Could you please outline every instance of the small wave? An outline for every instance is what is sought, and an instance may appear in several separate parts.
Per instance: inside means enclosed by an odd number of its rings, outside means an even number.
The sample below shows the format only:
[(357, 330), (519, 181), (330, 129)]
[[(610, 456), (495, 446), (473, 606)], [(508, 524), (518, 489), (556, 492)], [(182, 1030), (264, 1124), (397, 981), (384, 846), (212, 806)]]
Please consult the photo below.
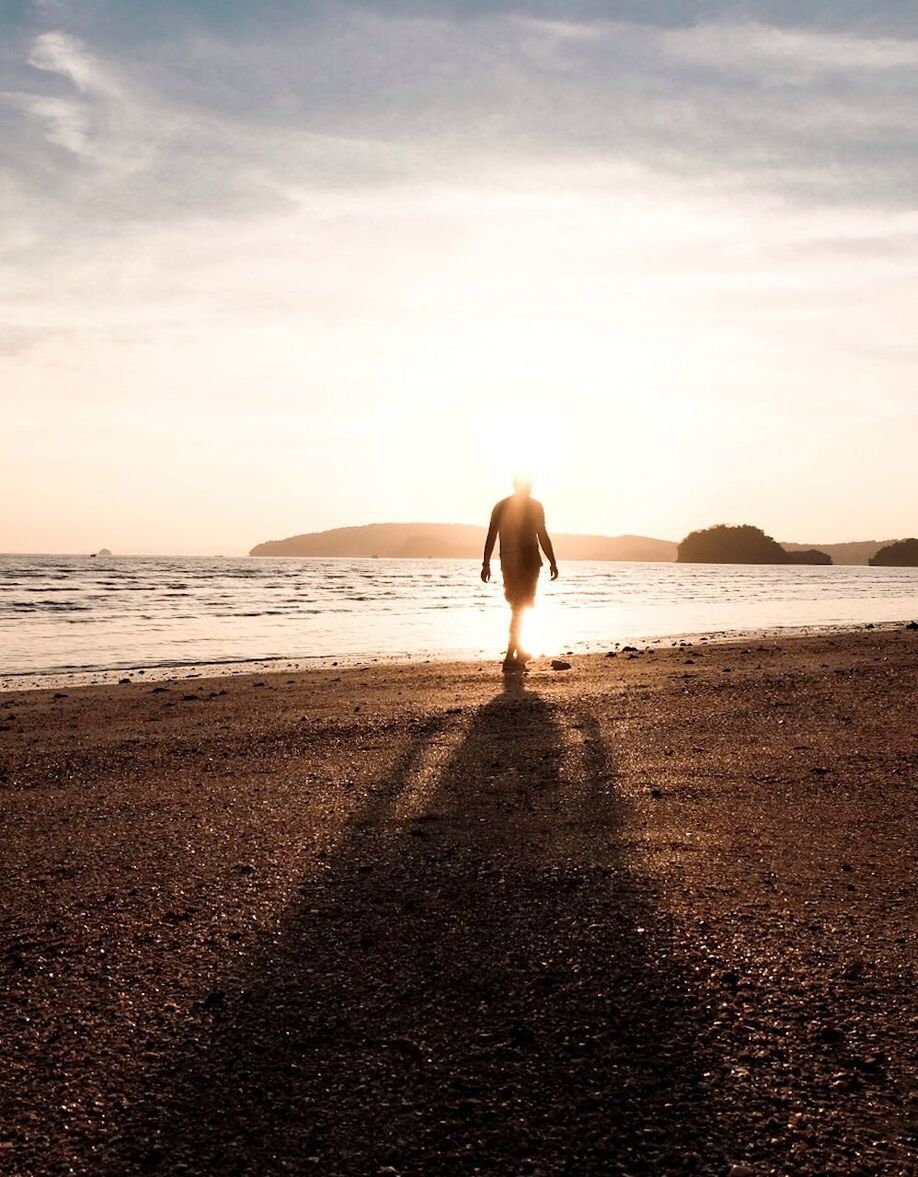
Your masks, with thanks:
[(92, 606), (66, 601), (15, 601), (7, 603), (7, 607), (14, 611), (23, 613), (36, 612), (58, 612), (89, 611)]

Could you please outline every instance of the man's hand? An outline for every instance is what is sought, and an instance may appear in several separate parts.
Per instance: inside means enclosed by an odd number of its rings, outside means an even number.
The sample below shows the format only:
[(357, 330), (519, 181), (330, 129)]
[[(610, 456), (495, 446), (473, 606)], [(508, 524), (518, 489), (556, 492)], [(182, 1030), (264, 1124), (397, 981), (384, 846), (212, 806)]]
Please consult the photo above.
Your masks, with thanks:
[(489, 583), (491, 576), (491, 570), (489, 561), (483, 561), (481, 572), (480, 574), (482, 582)]
[(550, 566), (550, 577), (551, 581), (557, 580), (559, 575), (559, 571), (556, 564), (552, 563)]

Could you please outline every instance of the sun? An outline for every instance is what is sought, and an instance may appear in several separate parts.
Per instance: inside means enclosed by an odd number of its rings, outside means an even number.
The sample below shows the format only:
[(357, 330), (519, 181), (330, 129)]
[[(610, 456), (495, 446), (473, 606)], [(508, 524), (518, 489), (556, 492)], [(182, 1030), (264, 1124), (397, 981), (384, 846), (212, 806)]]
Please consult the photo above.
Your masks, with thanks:
[(522, 400), (514, 404), (504, 404), (486, 413), (480, 442), (485, 468), (497, 482), (509, 488), (515, 476), (523, 476), (530, 480), (536, 496), (552, 490), (558, 480), (560, 471), (566, 461), (568, 431), (564, 415), (560, 410), (538, 405), (530, 405)]

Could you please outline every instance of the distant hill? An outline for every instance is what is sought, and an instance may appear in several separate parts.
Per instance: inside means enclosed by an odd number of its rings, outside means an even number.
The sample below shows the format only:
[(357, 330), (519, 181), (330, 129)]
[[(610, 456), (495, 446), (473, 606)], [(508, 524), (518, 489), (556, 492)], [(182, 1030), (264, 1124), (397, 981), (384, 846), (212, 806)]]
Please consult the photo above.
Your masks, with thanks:
[(678, 562), (696, 563), (832, 565), (832, 557), (824, 551), (796, 545), (791, 552), (759, 528), (751, 524), (731, 525), (721, 523), (691, 532), (678, 544), (677, 557)]
[(904, 567), (918, 567), (918, 538), (909, 538), (897, 541), (881, 548), (870, 560), (871, 566)]
[(831, 556), (823, 550), (805, 548), (790, 550), (784, 547), (786, 562), (793, 564), (810, 565), (832, 565), (833, 561)]
[[(392, 558), (481, 558), (486, 530), (483, 526), (416, 522), (368, 524), (303, 534), (257, 544), (249, 554), (253, 556), (375, 557)], [(674, 561), (677, 556), (677, 545), (671, 541), (632, 535), (612, 536), (552, 533), (558, 560)], [(824, 562), (817, 555), (823, 552), (834, 564), (865, 565), (882, 547), (894, 541), (867, 540), (832, 544), (785, 543), (778, 545), (788, 553), (803, 553), (793, 561)]]
[[(471, 525), (427, 523), (379, 523), (304, 534), (258, 544), (249, 552), (251, 556), (373, 557), (389, 558), (481, 558), (487, 528)], [(639, 536), (604, 536), (551, 533), (558, 560), (674, 561), (677, 547), (674, 542)]]
[(789, 562), (788, 554), (780, 544), (757, 527), (749, 524), (729, 525), (722, 523), (690, 532), (678, 545), (676, 559), (680, 562), (703, 563), (758, 564), (783, 564)]
[[(884, 546), (892, 542), (871, 540), (816, 544), (788, 542), (777, 543), (758, 529), (745, 525), (747, 529), (746, 539), (752, 541), (744, 558), (738, 558), (733, 562), (790, 563), (830, 563), (838, 565), (867, 565), (872, 557)], [(682, 544), (691, 538), (692, 543), (686, 551), (695, 551), (710, 548), (711, 534), (716, 528), (707, 528), (690, 534)], [(723, 544), (714, 544), (721, 554), (711, 562), (730, 562)], [(677, 558), (691, 562), (709, 562), (697, 556), (684, 555)], [(776, 548), (782, 549), (792, 557), (787, 561), (782, 560)], [(727, 528), (722, 523), (718, 528), (739, 532), (741, 528)], [(694, 537), (705, 537), (704, 543), (699, 548), (699, 540)], [(759, 537), (752, 536), (751, 532), (759, 532)], [(743, 549), (743, 543), (739, 541), (739, 547)]]
[(825, 553), (831, 557), (834, 564), (849, 565), (866, 565), (869, 561), (883, 546), (892, 542), (888, 540), (880, 541), (867, 540), (838, 543), (820, 544), (781, 543), (788, 552), (793, 552), (815, 548)]

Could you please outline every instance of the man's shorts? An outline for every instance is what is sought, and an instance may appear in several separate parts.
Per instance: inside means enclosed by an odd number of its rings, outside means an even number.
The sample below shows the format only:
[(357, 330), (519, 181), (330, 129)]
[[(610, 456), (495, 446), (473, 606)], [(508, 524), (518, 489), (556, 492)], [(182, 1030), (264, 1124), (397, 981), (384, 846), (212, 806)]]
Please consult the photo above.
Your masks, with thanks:
[(535, 600), (536, 588), (540, 570), (540, 565), (527, 565), (519, 566), (513, 563), (502, 563), (502, 569), (505, 599), (513, 608), (523, 608), (533, 606)]

